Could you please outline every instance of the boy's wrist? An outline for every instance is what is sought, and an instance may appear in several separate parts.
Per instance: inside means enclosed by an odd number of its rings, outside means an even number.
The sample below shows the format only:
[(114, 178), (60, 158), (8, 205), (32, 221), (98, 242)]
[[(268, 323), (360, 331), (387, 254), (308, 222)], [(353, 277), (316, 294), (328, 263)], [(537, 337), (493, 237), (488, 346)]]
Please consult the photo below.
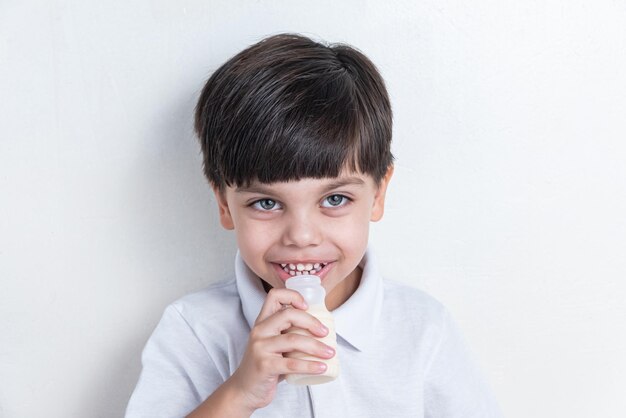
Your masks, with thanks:
[(248, 418), (255, 412), (256, 408), (248, 406), (249, 400), (245, 393), (240, 390), (231, 376), (223, 385), (223, 389), (225, 392), (225, 398), (228, 400), (228, 404), (231, 408), (231, 415), (228, 417), (244, 417)]
[(236, 386), (232, 380), (228, 379), (209, 396), (199, 407), (185, 418), (249, 418), (256, 409), (245, 406), (247, 400), (244, 394), (236, 388)]

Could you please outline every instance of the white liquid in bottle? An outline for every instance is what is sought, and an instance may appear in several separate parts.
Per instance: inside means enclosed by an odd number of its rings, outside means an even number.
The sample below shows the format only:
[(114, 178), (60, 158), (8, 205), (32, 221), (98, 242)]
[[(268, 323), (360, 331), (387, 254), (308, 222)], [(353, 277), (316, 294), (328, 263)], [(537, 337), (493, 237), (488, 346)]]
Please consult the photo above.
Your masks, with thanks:
[(312, 275), (301, 275), (288, 279), (286, 283), (286, 288), (298, 291), (304, 298), (308, 306), (307, 312), (317, 318), (329, 329), (329, 333), (324, 337), (319, 337), (315, 336), (308, 331), (300, 328), (290, 328), (286, 333), (296, 333), (312, 337), (335, 349), (335, 356), (329, 359), (321, 358), (300, 352), (292, 352), (284, 353), (285, 357), (326, 363), (327, 367), (326, 372), (319, 374), (287, 374), (286, 377), (287, 382), (295, 385), (310, 385), (326, 383), (334, 380), (338, 377), (339, 371), (339, 367), (336, 342), (336, 336), (333, 317), (326, 307), (325, 302), (325, 291), (321, 284), (320, 278)]

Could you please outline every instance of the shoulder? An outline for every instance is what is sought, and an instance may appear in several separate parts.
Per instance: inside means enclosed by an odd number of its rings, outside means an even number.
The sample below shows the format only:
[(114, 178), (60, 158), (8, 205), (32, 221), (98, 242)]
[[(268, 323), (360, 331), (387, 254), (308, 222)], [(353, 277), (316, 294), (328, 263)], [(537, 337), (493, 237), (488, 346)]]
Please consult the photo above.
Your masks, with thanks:
[(383, 317), (387, 324), (393, 328), (403, 329), (409, 335), (418, 335), (429, 340), (438, 340), (444, 330), (449, 313), (443, 303), (426, 292), (399, 281), (384, 278), (383, 283), (384, 288), (383, 295)]
[(227, 327), (240, 321), (242, 315), (241, 308), (241, 301), (237, 289), (234, 277), (216, 282), (201, 289), (188, 294), (176, 300), (169, 305), (167, 309), (174, 310), (188, 323), (191, 328), (205, 327), (209, 324), (225, 326)]

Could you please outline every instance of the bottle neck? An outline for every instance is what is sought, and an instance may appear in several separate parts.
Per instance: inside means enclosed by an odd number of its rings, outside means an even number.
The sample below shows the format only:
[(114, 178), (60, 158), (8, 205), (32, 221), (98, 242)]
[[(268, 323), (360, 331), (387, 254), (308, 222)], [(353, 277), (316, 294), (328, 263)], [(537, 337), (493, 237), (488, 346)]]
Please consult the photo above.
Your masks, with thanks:
[(302, 275), (291, 278), (286, 281), (286, 287), (289, 289), (298, 291), (304, 298), (309, 306), (318, 305), (320, 304), (325, 306), (325, 298), (326, 294), (325, 289), (321, 285), (321, 281), (319, 277), (311, 275)]

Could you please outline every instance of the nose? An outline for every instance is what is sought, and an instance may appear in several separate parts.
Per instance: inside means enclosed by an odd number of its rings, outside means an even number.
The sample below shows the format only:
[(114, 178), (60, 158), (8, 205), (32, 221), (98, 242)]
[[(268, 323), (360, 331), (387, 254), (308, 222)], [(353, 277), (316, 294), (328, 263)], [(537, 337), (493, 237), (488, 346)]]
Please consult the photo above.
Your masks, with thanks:
[(310, 246), (315, 246), (321, 244), (323, 235), (322, 233), (321, 226), (311, 214), (304, 212), (305, 213), (292, 214), (286, 221), (286, 226), (283, 235), (283, 244), (287, 246), (305, 247)]

